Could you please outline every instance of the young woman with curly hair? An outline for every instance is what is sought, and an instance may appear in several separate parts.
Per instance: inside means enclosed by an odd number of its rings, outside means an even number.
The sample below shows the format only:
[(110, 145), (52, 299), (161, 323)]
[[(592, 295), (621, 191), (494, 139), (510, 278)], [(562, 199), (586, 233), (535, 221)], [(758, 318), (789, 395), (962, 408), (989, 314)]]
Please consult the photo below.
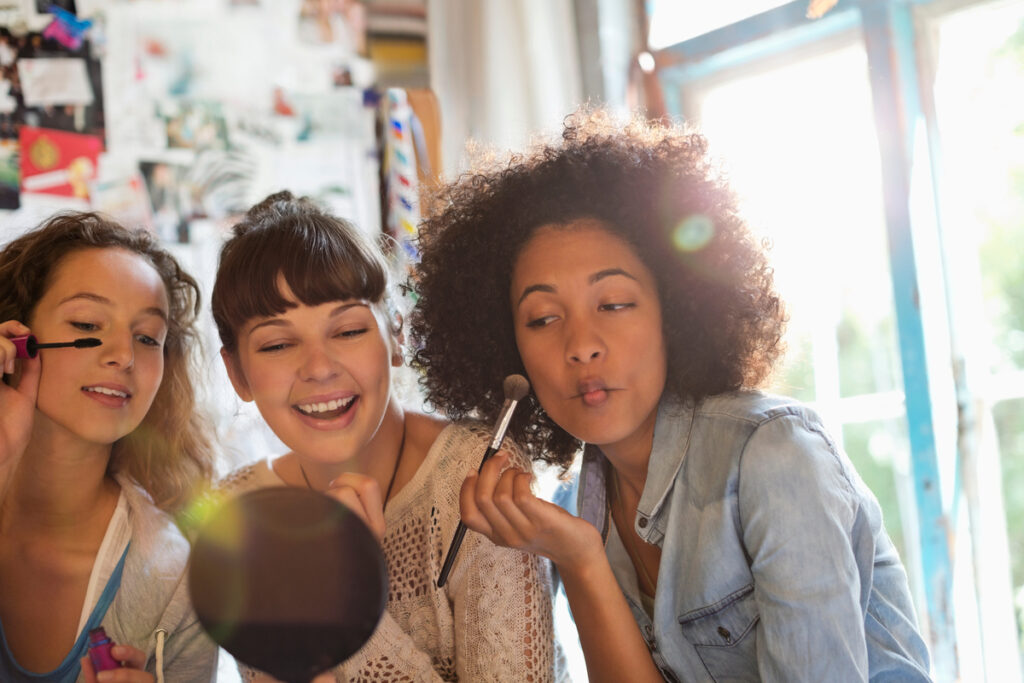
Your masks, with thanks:
[(793, 401), (757, 391), (780, 354), (785, 315), (762, 244), (750, 234), (727, 184), (709, 163), (705, 138), (676, 126), (617, 120), (599, 111), (582, 111), (568, 119), (561, 139), (501, 163), (488, 161), (440, 191), (436, 211), (421, 225), (421, 260), (415, 284), (419, 297), (411, 326), (428, 401), (451, 416), (471, 414), (493, 420), (500, 408), (502, 377), (521, 372), (530, 379), (534, 398), (514, 420), (509, 433), (535, 457), (566, 467), (582, 447), (577, 517), (531, 494), (531, 475), (508, 468), (504, 455), (493, 459), (464, 482), (460, 506), (465, 524), (496, 542), (548, 556), (558, 567), (577, 624), (591, 680), (928, 680), (928, 654), (916, 623), (904, 568), (883, 526), (879, 505), (813, 411)]
[[(97, 213), (66, 213), (54, 217), (0, 249), (0, 437), (0, 681), (96, 681), (87, 653), (91, 629), (102, 626), (116, 645), (111, 652), (123, 668), (100, 673), (100, 681), (210, 681), (216, 674), (217, 648), (202, 629), (191, 606), (185, 576), (189, 546), (172, 518), (209, 482), (213, 456), (208, 425), (195, 409), (194, 345), (200, 292), (194, 279), (145, 231), (131, 231)], [(44, 344), (93, 337), (101, 342), (93, 348), (49, 349), (28, 358), (20, 357), (14, 339), (31, 334)]]

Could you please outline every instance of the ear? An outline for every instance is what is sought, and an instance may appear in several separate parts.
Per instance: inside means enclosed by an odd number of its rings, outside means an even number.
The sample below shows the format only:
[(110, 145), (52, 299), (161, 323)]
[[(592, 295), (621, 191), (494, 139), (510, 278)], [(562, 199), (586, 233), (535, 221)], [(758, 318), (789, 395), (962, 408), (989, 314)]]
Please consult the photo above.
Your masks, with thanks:
[(404, 363), (404, 335), (400, 335), (397, 337), (393, 338), (392, 344), (391, 363), (393, 367), (401, 367)]
[(392, 350), (391, 361), (393, 367), (399, 367), (403, 365), (404, 361), (404, 348), (405, 344), (404, 323), (403, 316), (399, 313), (395, 313), (395, 328), (396, 332), (392, 334), (391, 339)]
[(234, 389), (239, 397), (246, 402), (250, 402), (254, 399), (249, 387), (244, 372), (236, 355), (229, 352), (222, 347), (220, 351), (220, 355), (224, 363), (229, 378)]

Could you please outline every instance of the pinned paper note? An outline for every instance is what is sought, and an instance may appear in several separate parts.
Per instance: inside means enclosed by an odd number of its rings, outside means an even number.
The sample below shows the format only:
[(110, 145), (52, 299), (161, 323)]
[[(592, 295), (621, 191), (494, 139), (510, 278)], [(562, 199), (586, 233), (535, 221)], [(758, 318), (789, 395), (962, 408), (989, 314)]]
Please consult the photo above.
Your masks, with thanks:
[(97, 160), (103, 146), (99, 137), (56, 130), (23, 126), (20, 131), (21, 187), (23, 192), (41, 193), (83, 198), (89, 196), (89, 184), (95, 179)]
[(25, 106), (36, 107), (70, 105), (91, 105), (95, 99), (84, 60), (75, 58), (40, 58), (38, 59), (18, 59), (17, 65)]

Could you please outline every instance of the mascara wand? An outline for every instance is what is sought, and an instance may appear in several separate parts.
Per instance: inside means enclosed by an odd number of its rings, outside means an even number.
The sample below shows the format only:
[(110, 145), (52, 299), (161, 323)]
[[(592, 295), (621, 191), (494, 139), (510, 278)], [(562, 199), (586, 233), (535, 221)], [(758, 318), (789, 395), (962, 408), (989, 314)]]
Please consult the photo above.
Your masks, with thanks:
[(40, 349), (57, 348), (87, 348), (100, 346), (102, 343), (100, 339), (89, 337), (81, 338), (68, 342), (46, 343), (39, 343), (34, 335), (28, 335), (11, 338), (16, 348), (16, 358), (24, 359), (36, 357)]
[[(483, 464), (499, 450), (512, 417), (515, 408), (519, 401), (523, 399), (529, 391), (529, 382), (523, 375), (514, 374), (506, 377), (503, 383), (503, 388), (505, 400), (495, 425), (492, 439), (482, 458), (478, 471), (482, 470)], [(460, 521), (441, 569), (437, 583), (437, 588), (444, 587), (467, 529), (466, 525)]]

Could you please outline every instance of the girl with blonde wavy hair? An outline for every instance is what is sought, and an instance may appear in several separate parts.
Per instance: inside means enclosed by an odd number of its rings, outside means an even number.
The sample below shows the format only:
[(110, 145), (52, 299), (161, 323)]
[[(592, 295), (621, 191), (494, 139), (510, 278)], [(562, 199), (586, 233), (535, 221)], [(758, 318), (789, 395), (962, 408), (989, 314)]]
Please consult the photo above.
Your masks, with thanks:
[[(172, 519), (211, 475), (212, 461), (208, 427), (195, 410), (192, 347), (200, 298), (196, 281), (145, 231), (132, 231), (96, 213), (65, 213), (14, 240), (0, 252), (0, 412), (0, 681), (92, 681), (213, 680), (218, 650), (202, 630), (191, 607), (185, 577), (189, 546)], [(101, 626), (115, 644), (112, 654), (122, 669), (98, 674), (86, 656), (91, 630)], [(101, 343), (90, 348), (47, 349), (25, 359), (14, 340), (31, 334), (44, 344), (93, 337)]]

